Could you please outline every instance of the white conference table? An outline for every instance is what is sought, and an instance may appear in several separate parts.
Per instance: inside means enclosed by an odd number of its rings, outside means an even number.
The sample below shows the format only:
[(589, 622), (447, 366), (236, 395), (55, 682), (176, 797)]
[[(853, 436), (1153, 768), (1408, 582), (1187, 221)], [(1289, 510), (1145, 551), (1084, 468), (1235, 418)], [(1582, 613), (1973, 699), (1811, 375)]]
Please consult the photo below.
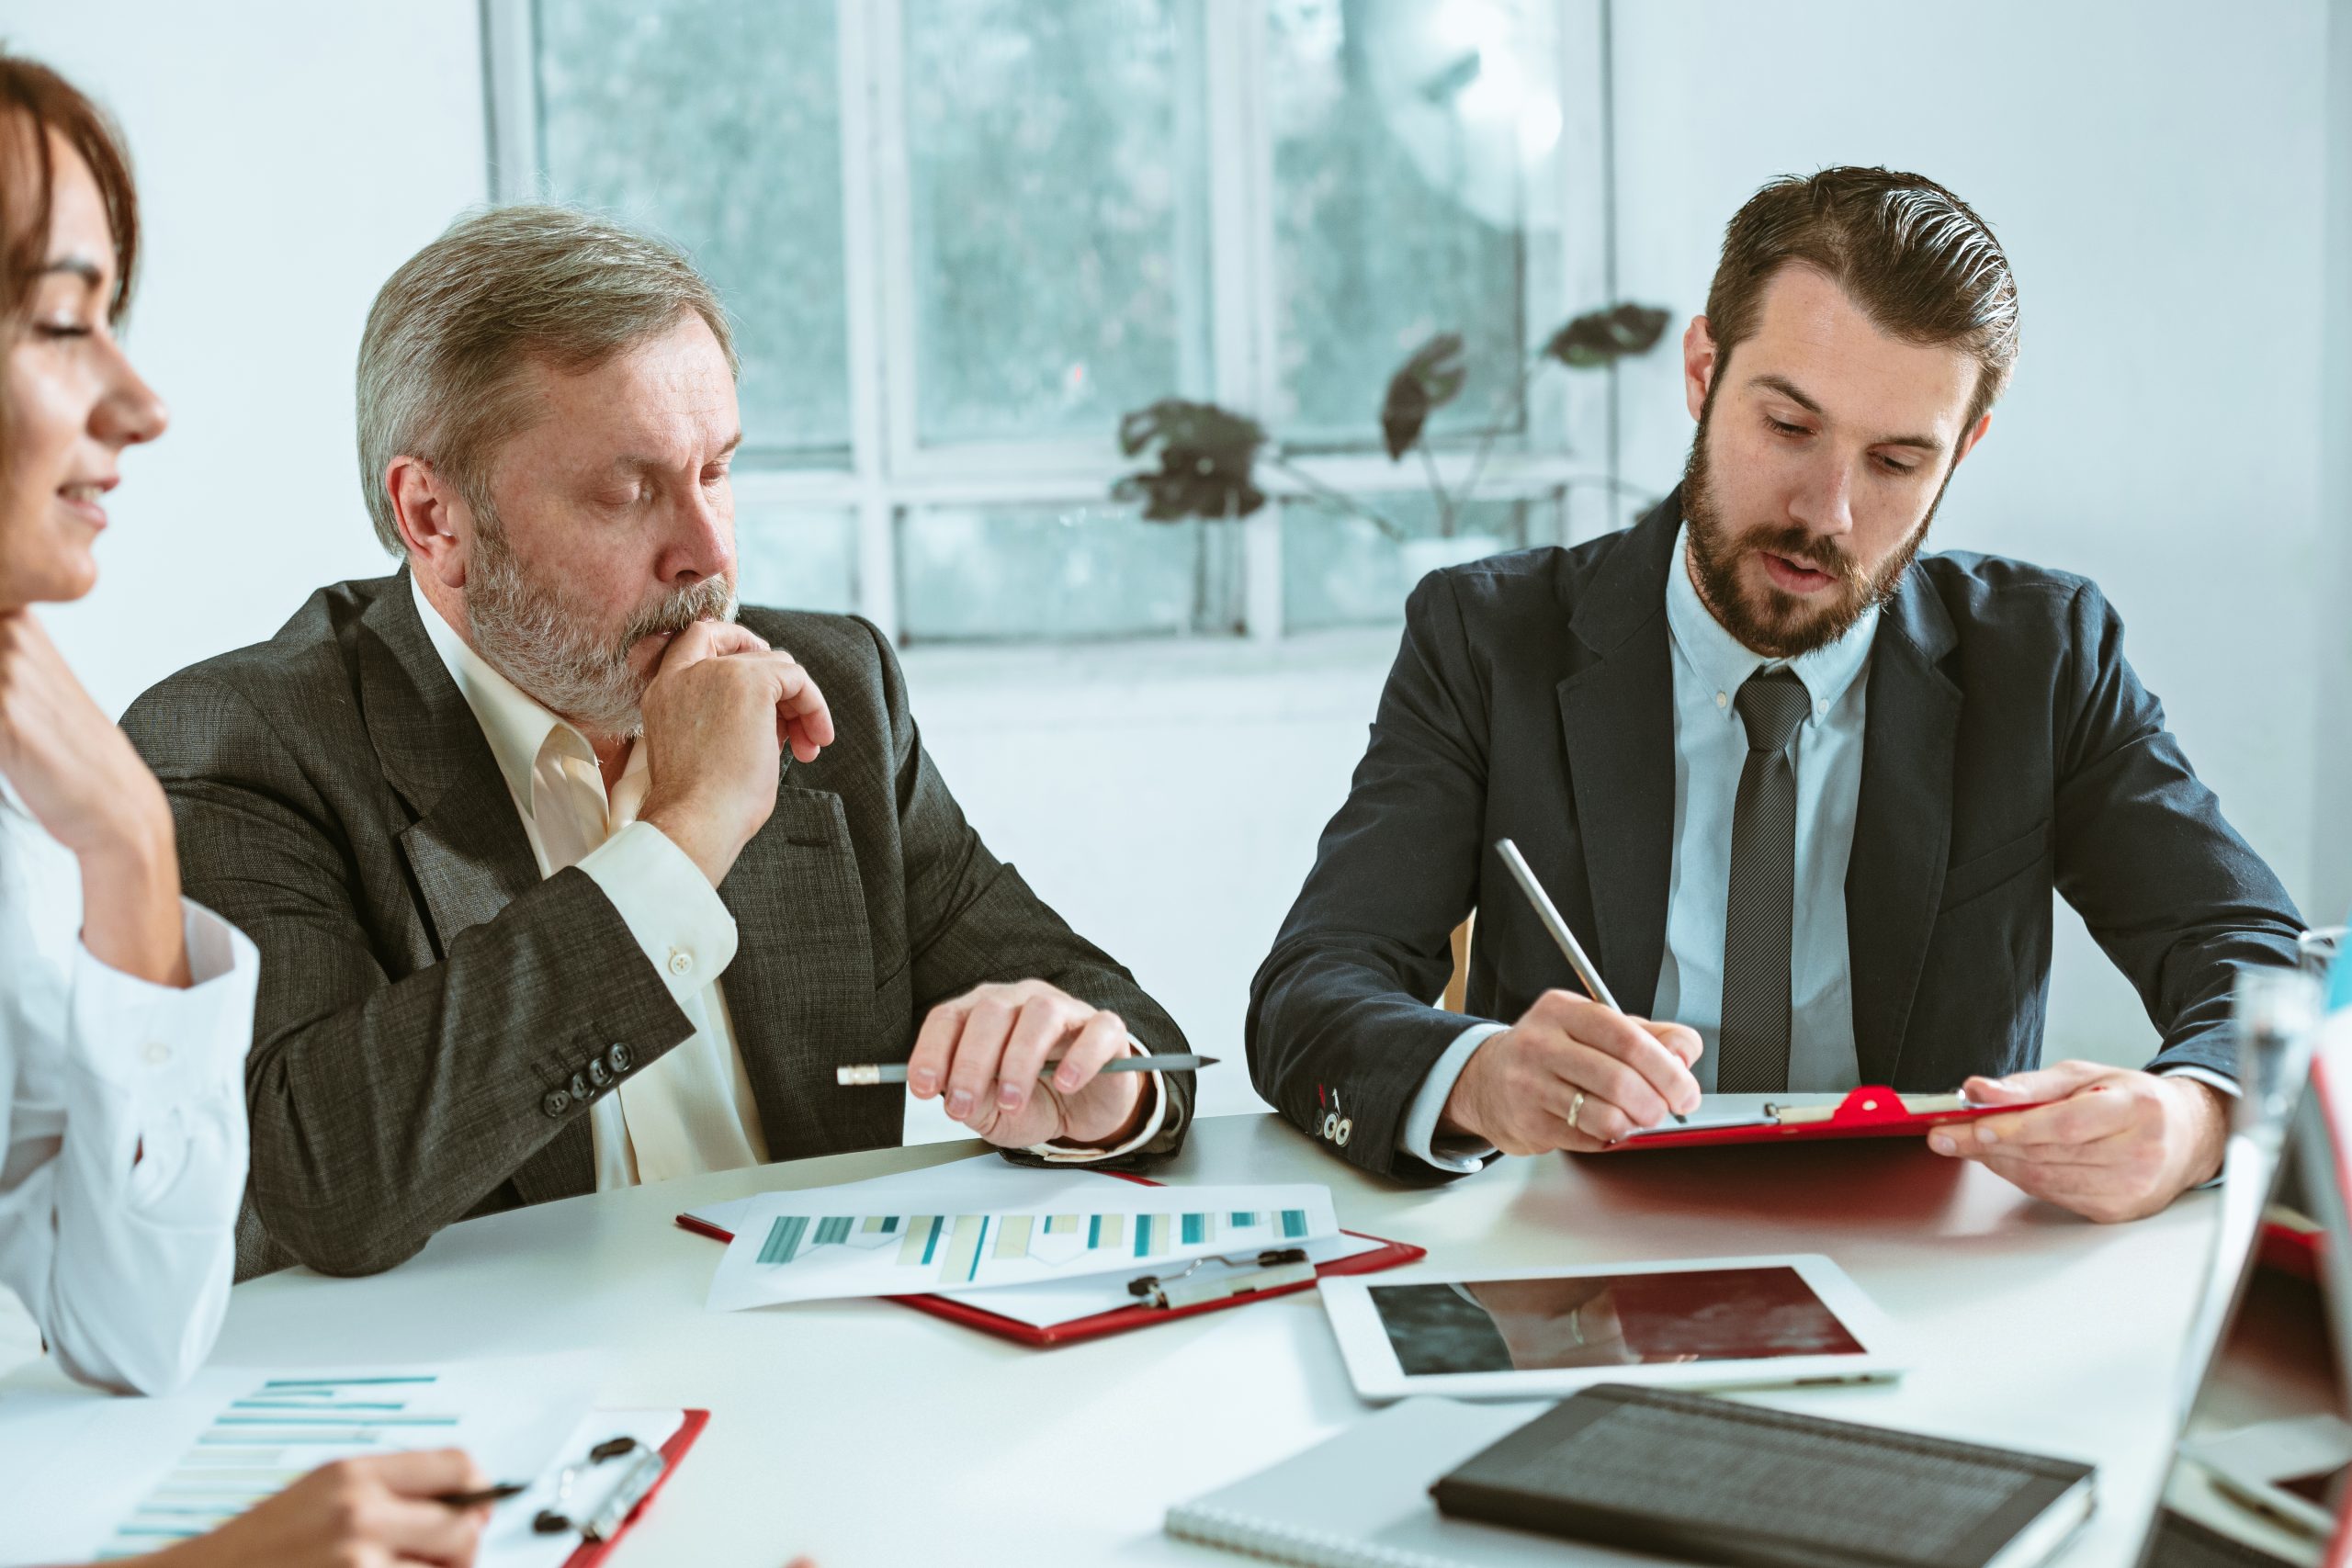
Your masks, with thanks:
[[(615, 1557), (617, 1567), (778, 1568), (797, 1551), (829, 1568), (918, 1564), (1228, 1562), (1243, 1561), (1162, 1536), (1163, 1509), (1283, 1459), (1364, 1416), (1312, 1292), (1055, 1350), (1031, 1350), (883, 1302), (814, 1303), (721, 1315), (702, 1305), (719, 1246), (673, 1225), (678, 1211), (763, 1190), (817, 1186), (925, 1166), (980, 1151), (968, 1141), (804, 1161), (580, 1198), (458, 1224), (388, 1274), (348, 1281), (290, 1270), (237, 1287), (213, 1365), (429, 1359), (594, 1348), (605, 1358), (598, 1401), (608, 1407), (707, 1406), (712, 1425)], [(1897, 1384), (1778, 1391), (1756, 1396), (1788, 1408), (2086, 1459), (2100, 1466), (2098, 1514), (2062, 1560), (2070, 1568), (2128, 1564), (2170, 1445), (2180, 1348), (2212, 1246), (2213, 1195), (2193, 1193), (2155, 1219), (2103, 1228), (2030, 1201), (1981, 1169), (1939, 1159), (1911, 1141), (1510, 1160), (1444, 1188), (1400, 1188), (1367, 1179), (1270, 1114), (1202, 1121), (1165, 1180), (1328, 1182), (1344, 1225), (1427, 1247), (1422, 1271), (1809, 1250), (1834, 1257), (1907, 1333), (1916, 1370)]]

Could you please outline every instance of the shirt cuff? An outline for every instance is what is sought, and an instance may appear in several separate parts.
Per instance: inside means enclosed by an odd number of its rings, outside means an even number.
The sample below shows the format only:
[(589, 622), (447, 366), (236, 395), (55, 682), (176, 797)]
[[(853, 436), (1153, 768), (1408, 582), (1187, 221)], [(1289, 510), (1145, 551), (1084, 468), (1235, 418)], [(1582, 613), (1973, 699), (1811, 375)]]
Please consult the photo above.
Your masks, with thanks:
[[(2156, 1076), (2184, 1077), (2209, 1087), (2234, 1100), (2240, 1097), (2241, 1090), (2234, 1079), (2211, 1069), (2194, 1066), (2183, 1065), (2164, 1069)], [(2220, 1186), (2223, 1176), (2219, 1174), (2189, 1190), (2200, 1190)]]
[(703, 871), (654, 824), (632, 822), (576, 863), (605, 893), (676, 1001), (682, 1006), (721, 976), (737, 953), (738, 934), (735, 921)]
[[(192, 982), (187, 988), (154, 984), (111, 968), (83, 947), (75, 954), (69, 1027), (69, 1058), (96, 1086), (95, 1096), (74, 1112), (79, 1139), (88, 1142), (101, 1169), (130, 1172), (124, 1196), (145, 1217), (161, 1223), (215, 1216), (225, 1195), (225, 1217), (233, 1216), (244, 1173), (243, 1064), (251, 1049), (259, 967), (258, 951), (245, 935), (201, 906), (183, 899), (183, 934)], [(225, 1172), (226, 1182), (185, 1182), (184, 1176), (196, 1168)]]
[(108, 1085), (135, 1096), (196, 1097), (225, 1079), (236, 1083), (242, 1101), (242, 1065), (252, 1045), (252, 1024), (259, 966), (258, 952), (249, 938), (205, 908), (183, 898), (183, 935), (192, 978), (188, 987), (160, 985), (115, 970), (81, 946), (75, 953), (69, 1032), (74, 1062)]
[(2162, 1069), (2157, 1076), (2185, 1077), (2205, 1085), (2233, 1100), (2240, 1097), (2241, 1089), (2233, 1078), (2211, 1069), (2191, 1065), (2183, 1065)]
[[(1076, 1148), (1050, 1144), (1033, 1145), (1026, 1151), (1054, 1164), (1089, 1164), (1118, 1157), (1148, 1145), (1162, 1130), (1166, 1113), (1166, 1096), (1160, 1073), (1156, 1071), (1144, 1075), (1147, 1080), (1142, 1092), (1150, 1096), (1153, 1103), (1139, 1132), (1115, 1146), (1103, 1149)], [(1151, 1054), (1140, 1043), (1129, 1037), (1130, 1055)]]
[(1473, 1054), (1485, 1041), (1507, 1031), (1507, 1025), (1488, 1021), (1471, 1026), (1459, 1034), (1430, 1071), (1410, 1104), (1397, 1136), (1398, 1150), (1448, 1173), (1467, 1174), (1479, 1170), (1498, 1153), (1493, 1145), (1475, 1137), (1451, 1136), (1440, 1141), (1436, 1133), (1448, 1098)]

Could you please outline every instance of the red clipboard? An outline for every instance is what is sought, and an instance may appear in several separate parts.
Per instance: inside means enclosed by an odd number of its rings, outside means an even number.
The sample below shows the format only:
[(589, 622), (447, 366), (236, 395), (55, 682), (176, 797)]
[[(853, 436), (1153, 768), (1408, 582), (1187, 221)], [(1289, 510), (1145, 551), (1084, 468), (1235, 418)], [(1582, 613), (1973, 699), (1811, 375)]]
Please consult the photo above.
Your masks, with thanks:
[(1956, 1104), (1957, 1096), (1909, 1096), (1908, 1100), (1932, 1102), (1917, 1109), (1890, 1088), (1865, 1085), (1849, 1092), (1836, 1107), (1791, 1107), (1768, 1121), (1729, 1127), (1679, 1129), (1670, 1128), (1624, 1139), (1604, 1152), (1614, 1153), (1648, 1149), (1917, 1135), (1935, 1126), (2029, 1109), (2044, 1102), (1989, 1106)]
[(2255, 1256), (2257, 1266), (2281, 1272), (2316, 1285), (2320, 1284), (2324, 1250), (2323, 1233), (2317, 1229), (2266, 1218), (2257, 1235)]
[(642, 1517), (710, 1420), (707, 1409), (684, 1409), (682, 1425), (660, 1449), (664, 1461), (663, 1470), (611, 1538), (600, 1542), (584, 1542), (566, 1560), (565, 1568), (597, 1568)]
[[(918, 1294), (881, 1298), (1032, 1348), (1057, 1347), (1294, 1293), (1310, 1288), (1312, 1281), (1303, 1280), (1178, 1307), (1160, 1308), (1140, 1305), (1117, 1308), (1042, 1327), (1015, 1320), (935, 1294)], [(1315, 1266), (1317, 1278), (1375, 1272), (1412, 1263), (1427, 1256), (1425, 1247), (1345, 1230), (1341, 1234), (1383, 1243), (1380, 1249)], [(675, 1216), (679, 1227), (725, 1242), (732, 1242), (733, 1234), (684, 1213)], [(1095, 1173), (1149, 1186), (1164, 1185), (1133, 1173), (1108, 1171)]]

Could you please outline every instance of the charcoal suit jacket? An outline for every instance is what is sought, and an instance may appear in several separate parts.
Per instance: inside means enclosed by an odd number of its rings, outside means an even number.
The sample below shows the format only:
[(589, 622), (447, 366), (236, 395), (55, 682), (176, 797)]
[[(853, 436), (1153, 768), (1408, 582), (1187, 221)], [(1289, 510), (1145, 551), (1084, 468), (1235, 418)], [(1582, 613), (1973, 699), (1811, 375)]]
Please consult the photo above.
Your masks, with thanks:
[[(1631, 529), (1573, 547), (1527, 550), (1433, 573), (1410, 596), (1406, 630), (1349, 796), (1321, 837), (1317, 862), (1253, 983), (1246, 1029), (1253, 1081), (1278, 1111), (1326, 1142), (1335, 1104), (1353, 1126), (1340, 1154), (1368, 1169), (1411, 1178), (1442, 1174), (1398, 1150), (1398, 1129), (1430, 1069), (1471, 1021), (1515, 1021), (1543, 991), (1577, 984), (1490, 846), (1514, 839), (1628, 1012), (1650, 1013), (1666, 942), (1675, 793), (1673, 694), (1665, 592), (1681, 513), (1679, 491)], [(2233, 1076), (2229, 997), (2241, 966), (2293, 963), (2301, 919), (2278, 878), (2228, 823), (2122, 654), (2122, 623), (2088, 580), (2007, 559), (1957, 552), (1921, 557), (1884, 608), (1870, 657), (1859, 813), (1845, 886), (1854, 1030), (1861, 1082), (1929, 1093), (2041, 1065), (2056, 891), (2139, 992), (2162, 1042), (2152, 1068), (2190, 1065)], [(1450, 976), (1449, 932), (1477, 909), (1464, 1017), (1430, 1006)]]

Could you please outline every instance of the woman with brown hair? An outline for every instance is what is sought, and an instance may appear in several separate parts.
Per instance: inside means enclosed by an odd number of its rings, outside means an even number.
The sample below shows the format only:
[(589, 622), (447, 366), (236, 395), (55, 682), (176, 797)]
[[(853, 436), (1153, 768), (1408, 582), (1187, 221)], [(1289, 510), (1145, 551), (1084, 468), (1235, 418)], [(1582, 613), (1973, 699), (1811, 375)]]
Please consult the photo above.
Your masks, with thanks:
[[(159, 784), (74, 677), (30, 606), (81, 598), (96, 584), (94, 548), (123, 450), (163, 434), (166, 411), (129, 363), (116, 332), (129, 301), (138, 237), (137, 201), (118, 136), (85, 96), (42, 65), (0, 53), (0, 1286), (21, 1297), (64, 1370), (85, 1382), (152, 1393), (176, 1387), (208, 1356), (226, 1307), (248, 1151), (243, 1082), (259, 960), (245, 937), (180, 894), (173, 821)], [(483, 1516), (433, 1500), (483, 1484), (466, 1455), (449, 1450), (330, 1465), (218, 1529), (145, 1560), (163, 1568), (228, 1563), (470, 1563)]]

